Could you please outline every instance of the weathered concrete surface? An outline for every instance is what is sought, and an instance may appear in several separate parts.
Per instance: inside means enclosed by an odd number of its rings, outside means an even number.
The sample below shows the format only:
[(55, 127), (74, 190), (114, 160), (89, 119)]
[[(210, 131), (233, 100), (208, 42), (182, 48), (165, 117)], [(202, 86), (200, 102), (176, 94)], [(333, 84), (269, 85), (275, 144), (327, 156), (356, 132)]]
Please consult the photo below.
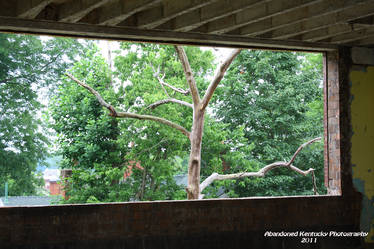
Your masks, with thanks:
[(353, 64), (365, 65), (369, 65), (373, 66), (374, 64), (374, 50), (373, 48), (357, 47), (353, 47), (351, 50)]

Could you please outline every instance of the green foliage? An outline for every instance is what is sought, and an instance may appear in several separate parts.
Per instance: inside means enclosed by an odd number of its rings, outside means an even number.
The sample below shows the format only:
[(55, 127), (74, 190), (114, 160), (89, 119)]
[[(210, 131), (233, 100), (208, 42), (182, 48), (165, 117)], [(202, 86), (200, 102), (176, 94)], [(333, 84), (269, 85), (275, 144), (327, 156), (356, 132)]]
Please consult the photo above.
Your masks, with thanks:
[[(242, 51), (231, 67), (214, 96), (214, 107), (206, 113), (202, 150), (201, 180), (213, 173), (232, 173), (257, 171), (266, 164), (281, 160), (288, 160), (302, 142), (322, 134), (321, 68), (319, 55), (262, 51)], [(190, 144), (188, 139), (178, 131), (156, 122), (131, 119), (114, 119), (108, 116), (108, 112), (99, 105), (93, 95), (69, 79), (65, 77), (51, 108), (53, 127), (59, 135), (59, 143), (64, 160), (63, 167), (74, 169), (67, 185), (70, 203), (86, 203), (140, 200), (185, 199), (184, 186), (176, 185), (175, 176), (186, 174)], [(191, 97), (178, 93), (167, 87), (163, 89), (157, 77), (178, 88), (188, 89), (182, 67), (172, 46), (123, 43), (115, 58), (115, 71), (111, 72), (97, 50), (93, 49), (82, 58), (71, 71), (74, 76), (92, 86), (111, 104), (121, 111), (159, 116), (191, 129), (192, 121), (192, 109), (178, 104), (165, 104), (153, 109), (146, 108), (152, 103), (171, 97), (191, 103)], [(311, 194), (312, 186), (311, 176), (304, 177), (285, 169), (278, 169), (261, 179), (253, 178), (215, 182), (203, 192), (208, 197), (216, 197), (224, 193), (232, 197), (268, 195), (284, 195)], [(212, 75), (215, 67), (213, 53), (189, 46), (185, 49), (202, 96), (208, 85), (207, 77)], [(323, 189), (323, 156), (321, 144), (315, 144), (303, 150), (294, 163), (304, 170), (310, 167), (316, 168), (318, 189)], [(123, 174), (129, 175), (124, 179)]]
[[(166, 118), (185, 127), (190, 131), (192, 124), (192, 109), (187, 107), (174, 104), (165, 104), (153, 110), (146, 109), (147, 106), (159, 100), (165, 99), (169, 96), (191, 103), (191, 96), (185, 96), (166, 87), (167, 95), (163, 90), (155, 75), (155, 71), (167, 83), (183, 89), (188, 89), (182, 66), (172, 46), (141, 44), (137, 45), (131, 44), (122, 44), (122, 49), (125, 49), (126, 56), (117, 56), (115, 65), (118, 69), (118, 77), (123, 81), (132, 82), (120, 89), (125, 95), (126, 106), (130, 106), (127, 110)], [(158, 123), (128, 120), (124, 120), (123, 123), (127, 129), (124, 137), (129, 138), (135, 143), (128, 158), (137, 158), (151, 173), (146, 172), (149, 179), (150, 193), (155, 193), (155, 188), (159, 183), (159, 178), (167, 182), (167, 185), (172, 186), (172, 177), (177, 174), (186, 174), (190, 144), (187, 138), (177, 131)], [(212, 118), (207, 113), (205, 119), (202, 152), (201, 176), (202, 180), (214, 172), (225, 173), (224, 165), (237, 164), (232, 169), (249, 171), (259, 167), (251, 159), (249, 151), (254, 148), (248, 145), (248, 140), (244, 138), (243, 127), (239, 126), (235, 129), (227, 129), (227, 125)], [(213, 55), (210, 50), (203, 51), (195, 47), (185, 47), (186, 52), (201, 96), (203, 96), (209, 83), (208, 76), (212, 76), (215, 68)], [(204, 192), (208, 196), (216, 196), (217, 188), (211, 188)], [(185, 191), (179, 187), (178, 192), (178, 197), (174, 196), (173, 198), (185, 198)], [(176, 163), (176, 158), (184, 159), (185, 165), (181, 167), (182, 162)], [(160, 171), (152, 171), (154, 167)], [(146, 188), (146, 197), (148, 188)]]
[[(278, 52), (255, 50), (247, 50), (241, 52), (231, 66), (221, 87), (218, 91), (215, 100), (215, 113), (217, 118), (228, 124), (228, 128), (232, 130), (242, 124), (244, 135), (253, 146), (251, 153), (261, 167), (272, 162), (289, 160), (298, 147), (303, 143), (315, 137), (323, 135), (323, 108), (321, 83), (322, 79), (322, 65), (321, 54), (307, 54), (291, 52)], [(234, 181), (230, 186), (232, 196), (288, 195), (305, 194), (313, 194), (311, 176), (306, 177), (300, 176), (286, 169), (279, 169), (269, 172), (264, 179), (244, 179)], [(294, 164), (304, 170), (311, 167), (316, 169), (317, 181), (320, 190), (325, 191), (323, 185), (323, 146), (321, 142), (301, 151)]]
[[(157, 79), (155, 73), (167, 83), (179, 88), (188, 89), (183, 70), (175, 51), (174, 47), (161, 45), (121, 43), (122, 55), (116, 57), (115, 63), (118, 77), (123, 82), (130, 82), (121, 86), (119, 92), (124, 94), (124, 105), (127, 111), (153, 115), (165, 118), (183, 126), (190, 130), (192, 123), (192, 109), (178, 104), (167, 104), (160, 106), (153, 110), (147, 109), (149, 105), (159, 100), (165, 99), (169, 96), (191, 103), (191, 97), (182, 95), (165, 86), (166, 94)], [(183, 187), (175, 184), (174, 176), (187, 173), (187, 163), (190, 145), (188, 139), (178, 131), (161, 124), (149, 121), (136, 121), (128, 119), (121, 122), (121, 129), (123, 133), (124, 143), (132, 142), (132, 147), (126, 158), (139, 161), (144, 168), (143, 172), (138, 173), (142, 180), (136, 183), (141, 189), (139, 196), (146, 200), (169, 199), (183, 199), (187, 197)], [(211, 74), (213, 69), (213, 54), (209, 51), (203, 51), (195, 47), (187, 47), (186, 52), (190, 60), (192, 69), (196, 72), (196, 80), (201, 88), (207, 88), (206, 75)], [(203, 155), (203, 162), (208, 166), (213, 158), (210, 152)], [(212, 149), (217, 142), (206, 149)], [(211, 120), (206, 122), (215, 123)]]
[[(190, 96), (180, 94), (167, 87), (162, 88), (156, 76), (176, 87), (188, 89), (182, 67), (177, 57), (174, 47), (161, 45), (122, 43), (115, 60), (115, 71), (111, 72), (106, 63), (93, 43), (61, 38), (41, 40), (37, 37), (0, 34), (0, 189), (8, 182), (10, 195), (35, 194), (42, 181), (35, 173), (36, 165), (45, 158), (49, 142), (46, 136), (44, 124), (37, 117), (43, 106), (38, 99), (41, 87), (49, 95), (54, 96), (49, 111), (45, 116), (58, 135), (58, 141), (63, 160), (62, 167), (74, 169), (67, 186), (70, 203), (87, 203), (140, 200), (185, 199), (184, 187), (176, 184), (174, 176), (186, 174), (190, 143), (187, 138), (178, 131), (164, 125), (150, 121), (126, 119), (121, 120), (110, 117), (89, 92), (62, 75), (74, 63), (70, 71), (76, 77), (94, 87), (107, 101), (120, 110), (163, 117), (183, 126), (190, 130), (192, 122), (192, 109), (176, 104), (165, 104), (153, 110), (146, 107), (153, 103), (169, 97), (191, 102)], [(214, 172), (225, 173), (257, 171), (266, 164), (281, 160), (288, 160), (300, 144), (323, 133), (322, 67), (320, 54), (313, 54), (250, 50), (240, 52), (213, 97), (214, 105), (206, 115), (202, 151), (201, 180)], [(204, 191), (207, 197), (216, 197), (224, 192), (231, 197), (247, 196), (311, 194), (312, 185), (311, 176), (304, 177), (285, 169), (279, 169), (260, 179), (247, 179), (216, 182)], [(201, 95), (203, 95), (209, 82), (207, 78), (213, 74), (215, 68), (213, 52), (193, 47), (185, 47)], [(294, 164), (302, 169), (315, 168), (318, 188), (323, 191), (323, 145), (319, 143), (307, 147), (297, 158)], [(130, 177), (122, 177), (131, 171)], [(137, 162), (141, 167), (135, 167)]]
[[(110, 201), (107, 197), (117, 190), (109, 187), (121, 179), (121, 168), (124, 167), (122, 159), (125, 151), (121, 148), (117, 140), (119, 134), (118, 121), (112, 117), (108, 116), (106, 112), (92, 95), (76, 83), (65, 77), (63, 77), (62, 83), (59, 87), (55, 96), (52, 100), (50, 111), (52, 119), (50, 121), (51, 127), (55, 130), (58, 135), (58, 141), (62, 155), (64, 159), (61, 166), (64, 168), (73, 168), (73, 174), (67, 187), (67, 193), (70, 197), (69, 202), (77, 202)], [(116, 96), (110, 84), (110, 78), (109, 69), (105, 61), (98, 53), (97, 48), (92, 47), (79, 62), (78, 61), (70, 71), (76, 77), (86, 82), (94, 87), (98, 91), (110, 102), (116, 104)]]
[(37, 97), (38, 92), (41, 88), (50, 89), (54, 88), (61, 73), (74, 59), (73, 55), (83, 48), (81, 44), (73, 40), (58, 38), (43, 41), (34, 36), (0, 34), (0, 149), (0, 189), (4, 189), (5, 181), (9, 181), (9, 195), (21, 195), (36, 194), (36, 187), (42, 185), (42, 180), (35, 173), (37, 163), (43, 160), (47, 152), (48, 139), (42, 131), (43, 123), (37, 118), (37, 114), (43, 106), (39, 101)]
[[(180, 199), (186, 198), (184, 186), (175, 184), (175, 176), (187, 173), (187, 163), (190, 145), (188, 139), (178, 131), (156, 122), (130, 119), (112, 119), (92, 95), (74, 82), (65, 78), (52, 105), (51, 112), (54, 122), (52, 126), (59, 135), (59, 143), (64, 160), (63, 166), (74, 170), (67, 185), (69, 198), (68, 202), (75, 203), (79, 202)], [(165, 93), (154, 73), (158, 72), (160, 78), (176, 87), (188, 89), (183, 70), (173, 47), (160, 45), (122, 43), (121, 48), (115, 60), (116, 71), (111, 74), (103, 59), (93, 49), (70, 71), (78, 78), (95, 88), (105, 99), (119, 110), (163, 117), (190, 129), (192, 122), (192, 109), (175, 104), (165, 104), (153, 110), (147, 109), (148, 105), (171, 96), (189, 102), (190, 98), (165, 87), (167, 93)], [(233, 145), (243, 139), (242, 129), (232, 132), (225, 129), (225, 125), (208, 117), (206, 119), (206, 130), (203, 141), (204, 147), (202, 159), (203, 164), (202, 173), (208, 175), (215, 171), (222, 172), (222, 162), (237, 160), (245, 155), (247, 147)], [(186, 51), (194, 71), (200, 90), (204, 90), (208, 84), (205, 76), (213, 74), (213, 57), (211, 51), (202, 51), (198, 48), (188, 47)], [(134, 166), (138, 162), (142, 169), (132, 167), (132, 174), (124, 180), (122, 176), (130, 170), (130, 165)], [(108, 85), (110, 75), (116, 75), (115, 85)], [(231, 146), (233, 151), (228, 157)]]

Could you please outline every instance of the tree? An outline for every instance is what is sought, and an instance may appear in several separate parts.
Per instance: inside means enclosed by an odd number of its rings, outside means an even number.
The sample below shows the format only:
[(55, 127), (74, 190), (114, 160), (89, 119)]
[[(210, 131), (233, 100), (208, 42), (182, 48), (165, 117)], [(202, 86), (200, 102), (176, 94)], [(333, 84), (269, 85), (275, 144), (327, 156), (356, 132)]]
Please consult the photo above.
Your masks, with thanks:
[[(51, 106), (51, 114), (53, 118), (52, 126), (59, 135), (59, 147), (64, 158), (63, 167), (73, 169), (72, 175), (67, 184), (69, 200), (65, 201), (71, 203), (124, 201), (139, 200), (177, 199), (181, 194), (180, 187), (175, 184), (173, 177), (176, 172), (175, 163), (175, 152), (186, 143), (177, 136), (170, 135), (170, 131), (161, 125), (143, 123), (139, 126), (135, 123), (130, 124), (124, 120), (118, 120), (107, 115), (96, 100), (91, 97), (87, 91), (65, 78)], [(111, 72), (97, 48), (92, 48), (69, 72), (82, 79), (97, 89), (109, 101), (114, 104), (133, 102), (129, 107), (138, 108), (139, 100), (129, 97), (136, 95), (130, 94), (148, 86), (136, 84), (137, 76), (131, 75), (134, 86), (119, 87), (118, 91), (113, 91), (118, 85), (109, 85)], [(163, 150), (168, 144), (173, 144), (174, 150)], [(139, 162), (142, 169), (132, 167)], [(149, 136), (157, 132), (159, 136)], [(126, 81), (125, 76), (121, 76), (123, 81)], [(140, 77), (145, 78), (144, 72)], [(147, 124), (147, 129), (142, 128)], [(126, 93), (126, 99), (122, 98)], [(131, 53), (126, 55), (132, 57)]]
[[(322, 59), (320, 54), (311, 54), (291, 52), (278, 52), (258, 50), (246, 50), (239, 55), (228, 72), (216, 98), (214, 108), (216, 117), (228, 125), (228, 129), (234, 129), (240, 125), (244, 125), (244, 135), (254, 146), (251, 154), (259, 163), (261, 168), (268, 164), (280, 159), (291, 157), (298, 147), (307, 140), (323, 135), (323, 105), (321, 84), (322, 80)], [(267, 178), (254, 180), (243, 179), (233, 185), (238, 196), (269, 195), (291, 195), (312, 193), (312, 181), (306, 178), (298, 177), (284, 170), (272, 171)], [(316, 171), (318, 188), (323, 191), (323, 145), (319, 143), (308, 147), (305, 152), (296, 158), (295, 164), (306, 168), (311, 164)]]
[[(128, 120), (118, 120), (118, 128), (121, 136), (115, 136), (115, 139), (106, 137), (104, 131), (108, 130), (100, 120), (111, 118), (104, 115), (103, 110), (90, 107), (91, 104), (100, 107), (96, 101), (89, 96), (87, 92), (65, 79), (58, 92), (57, 98), (53, 100), (51, 113), (54, 121), (53, 127), (59, 135), (59, 144), (65, 159), (63, 166), (74, 170), (70, 181), (74, 187), (70, 188), (68, 192), (70, 198), (67, 202), (84, 202), (88, 200), (111, 201), (178, 199), (184, 198), (184, 190), (175, 183), (174, 175), (184, 173), (184, 167), (179, 161), (184, 161), (187, 151), (188, 143), (183, 134), (171, 133), (169, 127), (153, 122), (132, 122)], [(192, 113), (192, 109), (177, 105), (162, 105), (155, 109), (146, 108), (152, 103), (167, 96), (160, 85), (159, 81), (154, 77), (155, 71), (158, 66), (165, 80), (173, 79), (174, 86), (184, 87), (183, 70), (176, 58), (174, 47), (151, 45), (136, 45), (123, 43), (121, 56), (116, 56), (116, 63), (118, 78), (123, 82), (132, 82), (118, 87), (118, 81), (113, 88), (118, 88), (118, 92), (114, 92), (112, 87), (106, 87), (110, 73), (102, 58), (94, 51), (87, 55), (69, 72), (93, 86), (113, 104), (123, 104), (123, 108), (139, 112), (155, 112), (159, 115), (169, 115), (173, 117), (173, 121), (188, 125), (192, 122), (182, 114), (180, 110)], [(212, 70), (213, 55), (208, 51), (203, 52), (196, 48), (191, 48), (186, 50), (190, 56), (194, 57), (193, 68), (200, 72), (199, 82), (203, 80), (207, 72)], [(208, 132), (207, 138), (216, 140), (211, 146), (207, 146), (207, 151), (203, 159), (205, 164), (212, 164), (213, 154), (225, 145), (218, 142), (224, 140), (222, 132)], [(139, 161), (144, 170), (133, 170), (132, 175), (123, 182), (123, 175), (127, 170), (128, 164), (132, 161)], [(115, 143), (116, 147), (111, 149), (111, 160), (109, 154), (92, 159), (92, 155), (104, 155), (103, 141)], [(107, 162), (120, 157), (121, 166), (113, 170), (113, 166)], [(95, 144), (97, 148), (94, 153), (90, 153), (90, 144)], [(110, 176), (118, 184), (112, 184), (104, 179)], [(95, 129), (90, 129), (86, 122), (95, 123)], [(210, 127), (214, 125), (213, 120), (208, 120)], [(173, 95), (174, 91), (169, 88), (169, 94)], [(139, 98), (139, 93), (148, 93)], [(91, 108), (90, 116), (85, 114)], [(73, 149), (77, 153), (70, 153)], [(182, 95), (185, 99), (189, 97)]]
[(36, 193), (36, 186), (42, 185), (42, 180), (35, 174), (37, 163), (43, 160), (47, 153), (48, 138), (42, 131), (43, 124), (38, 117), (43, 106), (38, 99), (38, 91), (42, 88), (55, 88), (56, 80), (66, 69), (74, 58), (75, 54), (82, 49), (82, 45), (75, 41), (62, 38), (51, 39), (44, 41), (35, 36), (0, 34), (0, 149), (0, 188), (3, 189), (5, 182), (9, 182), (9, 195), (27, 195)]
[[(155, 116), (136, 114), (128, 112), (117, 112), (114, 107), (106, 102), (99, 93), (88, 85), (78, 80), (70, 74), (67, 75), (72, 79), (95, 95), (99, 103), (110, 111), (110, 116), (121, 118), (133, 118), (143, 120), (149, 120), (158, 122), (173, 128), (179, 131), (189, 139), (191, 144), (189, 164), (188, 167), (188, 185), (186, 189), (188, 197), (188, 199), (198, 199), (200, 192), (199, 190), (200, 182), (201, 152), (201, 148), (204, 120), (204, 116), (206, 108), (212, 96), (214, 91), (231, 62), (240, 51), (241, 50), (235, 50), (221, 66), (218, 72), (209, 86), (202, 100), (200, 98), (194, 77), (192, 73), (191, 68), (184, 50), (183, 47), (175, 46), (179, 58), (182, 63), (188, 84), (190, 93), (192, 97), (193, 104), (171, 98), (153, 103), (150, 107), (151, 108), (171, 102), (183, 105), (193, 109), (192, 131), (190, 132), (185, 128), (169, 120)], [(159, 80), (161, 85), (166, 85), (160, 78)], [(172, 89), (178, 92), (181, 91), (178, 89)]]
[[(186, 83), (183, 68), (176, 54), (175, 47), (151, 44), (136, 44), (122, 43), (120, 56), (116, 57), (116, 66), (118, 76), (122, 82), (127, 82), (123, 89), (119, 90), (121, 96), (126, 96), (121, 101), (123, 110), (134, 113), (149, 114), (160, 117), (166, 117), (171, 121), (185, 127), (190, 127), (192, 123), (192, 108), (184, 105), (173, 103), (159, 105), (165, 99), (173, 98), (187, 102), (191, 100)], [(163, 182), (170, 186), (174, 186), (172, 176), (179, 178), (188, 172), (188, 154), (189, 140), (180, 132), (175, 132), (169, 127), (156, 122), (140, 120), (135, 122), (131, 119), (122, 119), (120, 123), (122, 133), (121, 137), (134, 143), (126, 158), (140, 161), (146, 170), (142, 172), (146, 175), (145, 180), (145, 195), (146, 200), (152, 200), (164, 196), (157, 186), (162, 186), (167, 189)], [(205, 114), (204, 135), (202, 143), (201, 164), (201, 176), (207, 176), (214, 172), (224, 173), (223, 162), (228, 163), (240, 160), (250, 168), (251, 162), (242, 160), (248, 149), (247, 147), (239, 148), (226, 155), (222, 155), (222, 151), (228, 151), (236, 145), (242, 137), (241, 130), (228, 131), (223, 123), (217, 122)], [(195, 47), (186, 47), (186, 53), (189, 58), (192, 71), (197, 72), (195, 79), (199, 85), (200, 95), (209, 84), (207, 77), (214, 72), (214, 58), (212, 52)], [(179, 187), (176, 196), (167, 195), (167, 199), (174, 198), (185, 198), (185, 191)], [(167, 192), (175, 191), (175, 187), (171, 189)], [(209, 193), (213, 194), (213, 190), (209, 189)], [(183, 163), (179, 163), (179, 158)]]
[[(201, 148), (204, 126), (204, 121), (206, 109), (212, 97), (214, 92), (234, 58), (240, 53), (241, 49), (235, 49), (218, 68), (217, 72), (208, 86), (202, 98), (200, 98), (200, 94), (188, 59), (185, 50), (179, 46), (174, 46), (183, 68), (188, 85), (188, 90), (175, 87), (163, 81), (163, 77), (160, 77), (158, 69), (153, 68), (155, 76), (159, 82), (168, 98), (157, 101), (147, 107), (154, 108), (169, 103), (175, 103), (192, 109), (192, 117), (191, 132), (184, 127), (170, 120), (153, 115), (137, 114), (127, 111), (119, 111), (112, 105), (107, 102), (94, 88), (71, 75), (67, 74), (71, 79), (86, 89), (95, 96), (100, 105), (108, 109), (110, 116), (117, 118), (127, 118), (143, 120), (154, 121), (173, 128), (177, 130), (189, 139), (190, 143), (190, 154), (188, 168), (188, 185), (186, 189), (188, 199), (197, 199), (201, 196), (200, 185), (201, 153)], [(169, 95), (165, 87), (167, 87), (180, 94), (190, 94), (192, 98), (192, 104), (186, 101), (173, 98)], [(292, 166), (293, 158), (287, 163), (278, 163), (268, 168), (284, 167), (301, 172), (302, 171)], [(302, 173), (306, 174), (314, 171), (312, 169)], [(306, 144), (311, 143), (318, 139), (314, 139)]]
[[(58, 135), (58, 140), (60, 147), (60, 152), (64, 159), (61, 164), (61, 168), (72, 168), (71, 165), (79, 165), (79, 168), (74, 168), (70, 181), (74, 181), (74, 185), (67, 185), (65, 190), (70, 198), (68, 202), (93, 202), (96, 200), (103, 200), (107, 192), (112, 192), (107, 188), (102, 187), (110, 184), (115, 175), (120, 174), (118, 169), (121, 165), (119, 146), (116, 140), (119, 134), (118, 122), (104, 114), (101, 106), (95, 101), (85, 96), (85, 92), (75, 86), (67, 87), (66, 79), (63, 80), (51, 102), (50, 111), (51, 120), (50, 125), (55, 130)], [(102, 91), (104, 95), (112, 101), (115, 101), (115, 96), (112, 89), (108, 84), (110, 82), (109, 75), (109, 70), (103, 58), (97, 55), (97, 50), (94, 45), (74, 66), (71, 71), (83, 78)], [(113, 171), (108, 172), (100, 169), (105, 169), (108, 164)], [(82, 111), (89, 115), (81, 115)], [(90, 184), (90, 189), (84, 186)]]

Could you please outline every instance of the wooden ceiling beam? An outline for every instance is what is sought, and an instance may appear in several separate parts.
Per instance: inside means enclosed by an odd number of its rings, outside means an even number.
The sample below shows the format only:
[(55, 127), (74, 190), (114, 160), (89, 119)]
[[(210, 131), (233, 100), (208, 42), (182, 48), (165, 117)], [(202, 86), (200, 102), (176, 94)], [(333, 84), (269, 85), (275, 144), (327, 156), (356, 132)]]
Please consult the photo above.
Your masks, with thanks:
[(356, 26), (365, 28), (366, 27), (373, 27), (374, 25), (374, 15), (370, 15), (372, 16), (368, 16), (361, 18), (355, 19), (349, 22), (350, 25), (354, 25)]
[[(355, 30), (361, 29), (363, 29), (358, 26), (350, 24), (337, 24), (312, 31), (309, 32), (301, 35), (298, 35), (298, 39), (304, 41), (312, 42), (316, 42), (336, 36), (344, 34), (349, 33)], [(292, 39), (294, 38), (289, 38)]]
[(111, 0), (72, 0), (70, 1), (62, 4), (58, 6), (58, 21), (75, 23), (76, 22), (77, 22), (93, 10), (100, 7), (105, 4), (106, 4)]
[(159, 29), (179, 31), (183, 32), (187, 32), (197, 28), (209, 22), (231, 15), (235, 14), (246, 9), (253, 8), (271, 0), (248, 0), (232, 1), (222, 0), (211, 4), (172, 19), (162, 25), (157, 27)]
[[(146, 29), (152, 29), (165, 23), (172, 19), (186, 14), (218, 1), (220, 0), (183, 0), (179, 1), (173, 0), (163, 0), (161, 5), (156, 8), (147, 10), (137, 13), (135, 17), (136, 19), (135, 23), (137, 28)], [(133, 26), (133, 22), (125, 23), (121, 23), (121, 25), (126, 26)]]
[(111, 2), (100, 7), (95, 9), (83, 18), (82, 18), (80, 22), (86, 23), (113, 26), (117, 25), (135, 14), (146, 9), (151, 8), (158, 4), (160, 4), (161, 0), (117, 0), (113, 1), (109, 1)]
[(22, 18), (32, 19), (36, 17), (46, 6), (53, 2), (53, 0), (17, 0), (16, 5), (17, 3), (17, 17)]
[(339, 44), (343, 44), (352, 42), (357, 40), (361, 40), (372, 36), (374, 35), (374, 27), (370, 27), (372, 28), (368, 28), (350, 32), (348, 33), (333, 37), (328, 39), (322, 40), (330, 43)]
[(374, 47), (374, 35), (369, 37), (359, 39), (359, 40), (354, 41), (354, 43), (347, 43), (347, 45), (356, 46), (365, 46)]
[(276, 50), (284, 50), (321, 51), (335, 51), (338, 47), (334, 45), (318, 43), (311, 43), (295, 41), (279, 41), (275, 40), (240, 37), (236, 37), (224, 35), (216, 35), (192, 33), (185, 33), (168, 31), (154, 30), (145, 30), (115, 26), (102, 26), (78, 23), (66, 23), (51, 21), (22, 19), (6, 17), (0, 17), (0, 32), (10, 32), (36, 34), (43, 34), (59, 36), (68, 36), (78, 38), (104, 39), (108, 40), (148, 42), (158, 43), (177, 44), (213, 46), (228, 47), (254, 48)]
[[(289, 23), (286, 23), (281, 27), (274, 25), (269, 32), (265, 33), (264, 30), (259, 32), (263, 35), (259, 36), (265, 38), (284, 39), (287, 39), (293, 36), (306, 33), (315, 30), (322, 28), (331, 26), (338, 23), (348, 23), (352, 20), (358, 18), (364, 17), (373, 14), (374, 8), (374, 0), (366, 1), (356, 0), (354, 1), (347, 0), (343, 1), (336, 1), (336, 5), (328, 9), (318, 11), (315, 14), (300, 20)], [(315, 12), (315, 9), (312, 11)], [(257, 35), (259, 34), (257, 31)]]
[[(300, 9), (281, 15), (279, 15), (265, 19), (265, 20), (258, 22), (246, 26), (231, 32), (232, 34), (252, 36), (256, 36), (268, 33), (270, 34), (271, 31), (284, 28), (284, 29), (288, 28), (290, 29), (295, 25), (297, 25), (304, 21), (315, 18), (318, 21), (326, 15), (330, 14), (351, 6), (357, 2), (364, 2), (367, 0), (353, 0), (355, 1), (345, 0), (338, 1), (330, 0), (326, 0), (319, 3), (309, 6), (304, 7)], [(296, 33), (293, 35), (297, 35)]]
[(304, 7), (324, 0), (292, 0), (294, 1), (286, 0), (275, 0), (277, 1), (265, 2), (256, 6), (223, 18), (217, 20), (206, 24), (192, 31), (197, 32), (216, 34), (220, 34), (229, 32), (247, 25), (249, 26), (257, 22), (268, 18), (274, 16), (287, 13)]

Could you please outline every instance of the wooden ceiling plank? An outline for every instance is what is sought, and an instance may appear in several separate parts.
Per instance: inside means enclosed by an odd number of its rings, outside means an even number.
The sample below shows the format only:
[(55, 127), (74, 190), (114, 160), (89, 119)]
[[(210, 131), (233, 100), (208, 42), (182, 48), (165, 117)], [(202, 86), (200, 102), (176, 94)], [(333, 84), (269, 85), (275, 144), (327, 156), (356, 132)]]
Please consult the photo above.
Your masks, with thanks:
[(220, 0), (184, 0), (180, 1), (170, 0), (163, 0), (161, 5), (157, 11), (153, 10), (148, 10), (141, 12), (136, 15), (137, 23), (137, 28), (148, 29), (152, 29), (165, 23), (176, 17), (189, 13), (216, 2)]
[(314, 42), (320, 40), (326, 39), (334, 36), (346, 33), (352, 31), (352, 26), (347, 24), (337, 24), (335, 25), (321, 28), (317, 30), (311, 31), (307, 33), (301, 35), (299, 39), (305, 41)]
[(102, 26), (78, 23), (66, 23), (50, 21), (21, 19), (6, 17), (0, 17), (0, 31), (5, 32), (27, 33), (38, 34), (56, 35), (86, 38), (126, 41), (151, 42), (156, 43), (179, 44), (198, 45), (228, 47), (257, 48), (266, 49), (281, 50), (326, 51), (334, 51), (338, 48), (336, 45), (316, 43), (311, 43), (295, 41), (282, 41), (243, 37), (236, 37), (224, 35), (217, 35), (193, 33), (185, 33), (169, 31), (153, 30), (143, 30), (135, 28), (131, 28), (115, 26)]
[(188, 28), (194, 24), (196, 24), (200, 22), (202, 14), (201, 13), (203, 8), (202, 8), (184, 14), (180, 16), (174, 18), (156, 27), (156, 29), (165, 30), (182, 31), (189, 31)]
[(316, 30), (303, 34), (300, 36), (300, 40), (305, 41), (312, 42), (316, 42), (330, 38), (336, 36), (352, 32), (352, 31), (363, 28), (361, 28), (355, 25), (347, 24), (337, 24), (335, 25), (326, 27)]
[(370, 26), (374, 25), (374, 16), (367, 16), (367, 17), (355, 19), (351, 21), (350, 20), (350, 24), (365, 25)]
[(46, 6), (53, 2), (53, 0), (18, 0), (16, 4), (17, 4), (17, 17), (22, 18), (32, 19), (36, 17)]
[(258, 7), (271, 0), (245, 0), (233, 1), (221, 0), (188, 13), (174, 18), (160, 26), (156, 27), (159, 29), (164, 29), (185, 32), (187, 32), (197, 28), (209, 22), (228, 16), (235, 14), (246, 9)]
[(346, 34), (344, 34), (327, 39), (326, 39), (322, 41), (327, 41), (330, 43), (339, 44), (343, 44), (351, 42), (373, 36), (374, 34), (374, 27), (370, 27), (372, 28), (369, 28), (353, 31)]
[[(274, 27), (269, 32), (263, 33), (264, 30), (259, 32), (256, 32), (256, 36), (263, 37), (267, 37), (269, 38), (274, 36), (283, 37), (279, 39), (287, 39), (292, 36), (305, 34), (307, 32), (314, 31), (323, 28), (329, 27), (335, 23), (335, 18), (333, 13), (329, 15), (319, 15), (310, 19), (306, 20), (297, 21), (280, 26)], [(291, 31), (292, 29), (292, 33), (290, 33)], [(305, 25), (305, 30), (304, 28)]]
[[(248, 25), (237, 30), (235, 32), (241, 35), (256, 36), (269, 33), (270, 35), (272, 31), (280, 29), (286, 29), (291, 30), (295, 26), (299, 27), (299, 30), (303, 26), (300, 24), (314, 18), (318, 22), (322, 21), (319, 19), (328, 17), (329, 14), (333, 14), (343, 9), (348, 8), (358, 3), (363, 3), (368, 0), (353, 0), (355, 1), (345, 0), (336, 1), (332, 0), (326, 0), (320, 3), (317, 3), (311, 6), (307, 6), (302, 8), (283, 15), (274, 16), (262, 21), (269, 23), (266, 25), (262, 25), (261, 29), (257, 28), (256, 25)], [(261, 23), (256, 23), (258, 27)], [(336, 21), (330, 20), (334, 23)], [(293, 35), (297, 35), (295, 32)]]
[(214, 34), (220, 34), (229, 32), (247, 25), (249, 26), (257, 22), (268, 18), (274, 16), (287, 13), (304, 7), (310, 5), (323, 1), (324, 0), (295, 0), (291, 1), (287, 0), (274, 0), (276, 1), (267, 2), (261, 5), (250, 8), (235, 14), (224, 19), (220, 19), (212, 22), (210, 22), (193, 31), (196, 32), (204, 32)]
[(72, 0), (68, 2), (60, 5), (59, 4), (58, 11), (58, 21), (75, 23), (76, 22), (77, 22), (93, 10), (100, 7), (105, 4), (106, 4), (111, 0)]
[(366, 46), (373, 47), (374, 45), (374, 35), (372, 36), (357, 40), (353, 43), (349, 43), (346, 45), (357, 46), (363, 46), (368, 47)]
[(361, 0), (352, 1), (346, 0), (348, 1), (338, 1), (335, 3), (340, 5), (340, 7), (336, 6), (335, 10), (322, 11), (310, 17), (296, 22), (291, 23), (279, 28), (273, 27), (271, 31), (261, 37), (271, 38), (278, 39), (287, 39), (295, 35), (298, 35), (325, 27), (328, 27), (338, 23), (348, 23), (352, 20), (374, 14), (374, 1), (359, 1)]
[(158, 4), (162, 1), (160, 0), (129, 0), (125, 1), (121, 0), (116, 0), (116, 1), (97, 9), (97, 20), (93, 23), (103, 25), (110, 25), (114, 26), (122, 22), (126, 19), (135, 14), (139, 12), (152, 7)]

